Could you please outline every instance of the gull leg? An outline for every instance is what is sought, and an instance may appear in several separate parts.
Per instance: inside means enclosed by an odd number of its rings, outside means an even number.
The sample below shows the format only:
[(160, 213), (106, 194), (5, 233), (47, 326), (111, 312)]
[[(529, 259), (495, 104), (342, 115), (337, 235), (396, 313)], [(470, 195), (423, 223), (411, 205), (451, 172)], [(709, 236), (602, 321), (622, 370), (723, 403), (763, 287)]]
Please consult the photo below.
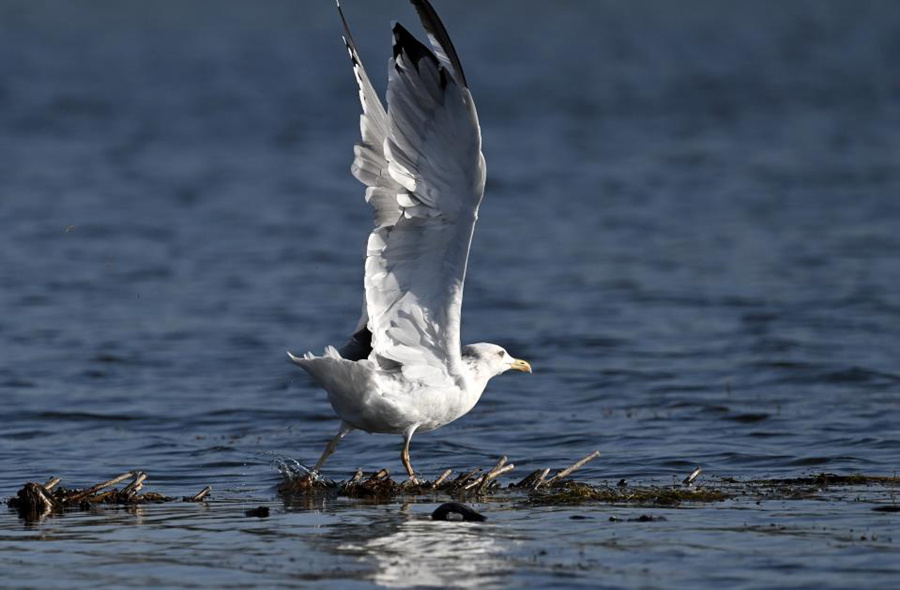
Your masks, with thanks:
[(318, 474), (321, 468), (329, 457), (333, 454), (341, 440), (350, 432), (355, 428), (342, 421), (339, 431), (328, 444), (315, 466), (312, 473)]
[(416, 427), (412, 427), (404, 433), (404, 445), (401, 454), (401, 460), (408, 473), (410, 482), (411, 482), (415, 485), (419, 485), (419, 482), (416, 476), (413, 468), (410, 462), (409, 447), (412, 436), (416, 429)]

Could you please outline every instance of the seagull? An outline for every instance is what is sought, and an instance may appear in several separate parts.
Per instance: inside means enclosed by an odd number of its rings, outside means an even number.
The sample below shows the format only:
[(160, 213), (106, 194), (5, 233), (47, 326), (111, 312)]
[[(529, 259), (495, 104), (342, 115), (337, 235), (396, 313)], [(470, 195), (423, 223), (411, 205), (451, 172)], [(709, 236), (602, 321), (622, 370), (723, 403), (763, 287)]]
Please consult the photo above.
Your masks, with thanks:
[(467, 414), (476, 405), (490, 379), (511, 369), (531, 373), (530, 363), (512, 357), (504, 348), (490, 343), (460, 344), (461, 309), (468, 254), (485, 187), (486, 169), (477, 114), (460, 61), (442, 22), (428, 0), (411, 0), (433, 47), (426, 47), (398, 23), (393, 26), (393, 53), (388, 69), (387, 110), (383, 105), (362, 64), (339, 0), (337, 6), (361, 99), (361, 141), (355, 145), (351, 173), (366, 187), (365, 198), (374, 210), (375, 227), (367, 238), (362, 315), (350, 339), (340, 350), (328, 345), (322, 356), (287, 354), (326, 390), (331, 405), (341, 421), (339, 431), (329, 443), (311, 473), (316, 475), (344, 437), (353, 430), (403, 435), (402, 462), (413, 484), (419, 484), (410, 461), (409, 446), (413, 434), (437, 429)]

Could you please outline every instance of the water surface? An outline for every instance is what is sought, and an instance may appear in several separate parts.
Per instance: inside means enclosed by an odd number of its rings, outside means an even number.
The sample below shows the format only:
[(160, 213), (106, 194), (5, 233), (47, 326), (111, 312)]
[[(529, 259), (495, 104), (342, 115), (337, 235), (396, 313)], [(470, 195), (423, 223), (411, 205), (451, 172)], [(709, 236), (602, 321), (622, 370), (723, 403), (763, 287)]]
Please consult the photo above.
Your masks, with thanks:
[[(0, 10), (0, 318), (0, 495), (11, 496), (23, 482), (60, 474), (68, 485), (88, 485), (134, 467), (149, 471), (151, 489), (178, 496), (214, 486), (207, 506), (177, 504), (70, 514), (27, 526), (12, 512), (0, 513), (1, 585), (45, 588), (66, 581), (66, 585), (218, 586), (498, 586), (723, 587), (894, 587), (898, 516), (869, 510), (881, 497), (724, 504), (665, 511), (666, 522), (628, 523), (645, 508), (530, 508), (514, 502), (480, 506), (491, 517), (486, 525), (430, 523), (432, 503), (287, 505), (275, 496), (278, 456), (313, 463), (337, 425), (325, 396), (283, 355), (341, 343), (357, 319), (368, 211), (348, 167), (358, 132), (356, 94), (332, 5), (325, 3), (7, 1)], [(819, 472), (891, 474), (899, 467), (900, 166), (899, 10), (890, 2), (559, 3), (510, 1), (438, 4), (461, 55), (481, 115), (489, 177), (466, 285), (464, 341), (495, 341), (533, 364), (536, 373), (497, 378), (470, 416), (413, 440), (413, 463), (425, 474), (486, 464), (507, 453), (520, 471), (567, 464), (596, 448), (604, 454), (580, 475), (588, 481), (672, 482), (701, 464), (708, 476), (754, 478)], [(401, 1), (346, 2), (367, 68), (380, 88), (389, 51), (389, 21), (416, 24), (413, 11)], [(400, 438), (352, 433), (328, 465), (335, 478), (361, 467), (399, 469)], [(243, 510), (261, 504), (274, 507), (269, 520), (247, 519)]]

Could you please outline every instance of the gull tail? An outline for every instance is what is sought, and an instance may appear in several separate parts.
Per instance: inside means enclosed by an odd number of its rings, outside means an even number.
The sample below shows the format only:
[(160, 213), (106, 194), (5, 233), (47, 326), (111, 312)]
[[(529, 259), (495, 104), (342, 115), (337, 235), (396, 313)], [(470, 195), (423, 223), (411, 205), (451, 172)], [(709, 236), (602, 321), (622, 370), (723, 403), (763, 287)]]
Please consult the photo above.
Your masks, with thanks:
[(309, 366), (310, 361), (314, 361), (317, 359), (327, 358), (334, 359), (341, 359), (341, 356), (333, 346), (326, 346), (324, 355), (320, 357), (315, 356), (312, 352), (307, 352), (300, 358), (289, 351), (285, 351), (291, 361), (305, 368)]
[(326, 346), (323, 356), (317, 356), (310, 352), (306, 352), (301, 358), (288, 351), (287, 354), (291, 361), (300, 366), (327, 390), (329, 385), (334, 379), (334, 371), (340, 372), (344, 369), (338, 367), (347, 361), (344, 360), (333, 346)]
[(351, 361), (341, 357), (338, 351), (332, 346), (327, 346), (323, 356), (316, 356), (308, 352), (302, 358), (288, 352), (289, 359), (301, 367), (327, 391), (329, 400), (341, 418), (353, 422), (359, 420), (360, 400), (371, 394), (376, 389), (373, 382), (374, 364), (369, 361)]
[(311, 360), (316, 357), (310, 352), (305, 353), (302, 357), (298, 357), (289, 351), (286, 352), (290, 360), (298, 365), (303, 366), (306, 361)]

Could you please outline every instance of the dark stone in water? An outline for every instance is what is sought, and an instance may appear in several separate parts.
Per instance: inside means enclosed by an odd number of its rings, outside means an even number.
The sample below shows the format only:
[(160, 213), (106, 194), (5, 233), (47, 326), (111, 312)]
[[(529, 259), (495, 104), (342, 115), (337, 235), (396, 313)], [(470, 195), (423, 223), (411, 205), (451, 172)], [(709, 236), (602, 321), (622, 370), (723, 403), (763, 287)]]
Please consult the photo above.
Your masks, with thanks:
[(650, 522), (667, 521), (667, 517), (661, 516), (645, 515), (647, 514), (639, 516), (641, 517), (627, 519), (630, 522)]
[(441, 521), (456, 520), (449, 517), (452, 514), (460, 515), (464, 521), (475, 522), (482, 522), (487, 520), (487, 517), (462, 504), (454, 502), (441, 504), (431, 515), (432, 519)]
[(769, 419), (770, 415), (766, 413), (746, 413), (726, 417), (728, 420), (741, 423), (754, 423), (763, 421)]
[(873, 511), (882, 512), (900, 512), (900, 506), (896, 505), (888, 505), (884, 506), (879, 506), (872, 509)]
[(269, 507), (263, 506), (259, 506), (259, 507), (245, 511), (245, 516), (249, 517), (268, 518), (270, 515), (270, 511)]

